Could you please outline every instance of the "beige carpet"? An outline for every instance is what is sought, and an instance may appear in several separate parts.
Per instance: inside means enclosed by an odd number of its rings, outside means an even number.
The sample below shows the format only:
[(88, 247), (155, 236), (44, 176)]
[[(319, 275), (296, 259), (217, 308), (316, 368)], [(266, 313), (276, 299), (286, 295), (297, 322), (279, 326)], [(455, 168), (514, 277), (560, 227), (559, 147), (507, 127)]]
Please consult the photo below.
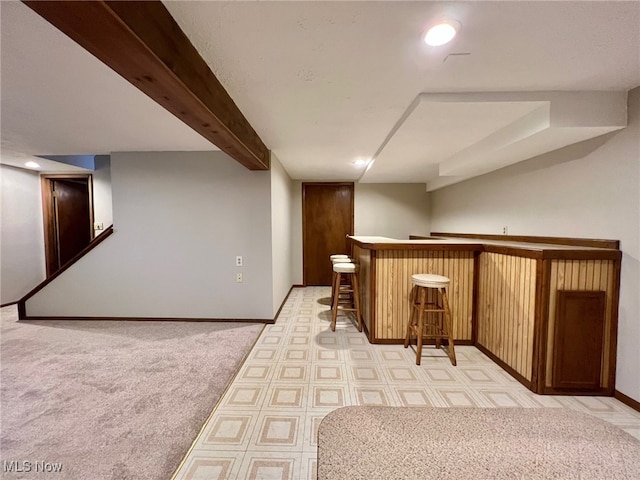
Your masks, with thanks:
[[(10, 479), (108, 480), (166, 480), (171, 476), (263, 328), (263, 324), (153, 321), (17, 321), (15, 307), (1, 308), (0, 349), (0, 421), (0, 477)], [(42, 471), (48, 465), (59, 464), (63, 470), (57, 474)]]
[(565, 409), (521, 409), (367, 407), (359, 406), (338, 409), (326, 416), (320, 424), (318, 435), (318, 480), (377, 479), (597, 479), (640, 479), (640, 441), (615, 426), (585, 414)]

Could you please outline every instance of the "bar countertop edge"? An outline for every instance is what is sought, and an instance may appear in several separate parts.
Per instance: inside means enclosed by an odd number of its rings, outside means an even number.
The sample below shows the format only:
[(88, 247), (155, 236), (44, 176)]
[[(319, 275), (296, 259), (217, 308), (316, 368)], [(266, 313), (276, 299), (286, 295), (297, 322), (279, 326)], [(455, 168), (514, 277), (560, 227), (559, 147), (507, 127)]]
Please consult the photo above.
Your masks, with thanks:
[(469, 251), (522, 254), (536, 258), (552, 259), (567, 258), (574, 258), (587, 259), (592, 258), (618, 260), (621, 258), (621, 251), (616, 249), (537, 243), (466, 238), (440, 237), (432, 237), (425, 239), (412, 239), (404, 240), (381, 236), (348, 235), (348, 239), (352, 244), (364, 249), (373, 250), (396, 250)]

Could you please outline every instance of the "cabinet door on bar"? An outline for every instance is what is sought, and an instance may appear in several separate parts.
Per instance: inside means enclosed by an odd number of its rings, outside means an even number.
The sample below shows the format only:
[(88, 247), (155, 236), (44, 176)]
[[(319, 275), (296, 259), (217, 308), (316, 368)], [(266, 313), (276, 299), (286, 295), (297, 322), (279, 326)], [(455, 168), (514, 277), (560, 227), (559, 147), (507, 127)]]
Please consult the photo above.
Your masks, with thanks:
[(600, 388), (601, 384), (602, 365), (605, 318), (605, 291), (577, 291), (559, 290), (557, 294), (554, 349), (553, 347), (553, 368), (552, 387), (559, 389), (596, 390)]

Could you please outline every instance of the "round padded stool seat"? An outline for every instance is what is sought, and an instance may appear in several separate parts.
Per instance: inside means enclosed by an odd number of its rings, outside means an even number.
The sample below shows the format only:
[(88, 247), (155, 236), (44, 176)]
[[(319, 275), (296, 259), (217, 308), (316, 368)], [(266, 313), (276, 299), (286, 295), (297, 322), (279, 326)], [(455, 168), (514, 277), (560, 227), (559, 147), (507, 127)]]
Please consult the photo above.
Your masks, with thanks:
[(344, 254), (332, 254), (334, 255), (330, 255), (330, 259), (333, 261), (334, 259), (345, 258), (349, 259), (348, 255)]
[(412, 277), (412, 283), (417, 286), (429, 288), (443, 288), (448, 286), (450, 282), (449, 278), (440, 275), (432, 274), (413, 274)]
[(352, 260), (348, 257), (345, 257), (341, 258), (331, 259), (332, 264), (345, 263), (352, 263)]
[(333, 266), (333, 271), (339, 273), (352, 273), (356, 271), (356, 265), (352, 263), (335, 263)]

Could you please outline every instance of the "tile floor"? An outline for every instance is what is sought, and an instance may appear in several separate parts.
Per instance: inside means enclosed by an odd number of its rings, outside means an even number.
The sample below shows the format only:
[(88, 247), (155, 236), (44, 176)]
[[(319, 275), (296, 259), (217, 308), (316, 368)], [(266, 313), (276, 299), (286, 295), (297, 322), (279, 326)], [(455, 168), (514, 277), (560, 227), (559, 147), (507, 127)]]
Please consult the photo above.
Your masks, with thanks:
[(474, 347), (464, 346), (456, 347), (458, 366), (453, 368), (443, 352), (425, 346), (421, 366), (415, 366), (415, 352), (398, 345), (371, 345), (346, 316), (339, 316), (336, 332), (330, 332), (329, 287), (310, 287), (293, 289), (275, 325), (267, 326), (232, 383), (224, 394), (181, 467), (175, 475), (175, 480), (316, 479), (317, 430), (322, 418), (334, 409), (347, 405), (521, 407), (549, 407), (568, 408), (586, 412), (619, 426), (640, 439), (640, 414), (610, 397), (539, 396), (530, 392)]

